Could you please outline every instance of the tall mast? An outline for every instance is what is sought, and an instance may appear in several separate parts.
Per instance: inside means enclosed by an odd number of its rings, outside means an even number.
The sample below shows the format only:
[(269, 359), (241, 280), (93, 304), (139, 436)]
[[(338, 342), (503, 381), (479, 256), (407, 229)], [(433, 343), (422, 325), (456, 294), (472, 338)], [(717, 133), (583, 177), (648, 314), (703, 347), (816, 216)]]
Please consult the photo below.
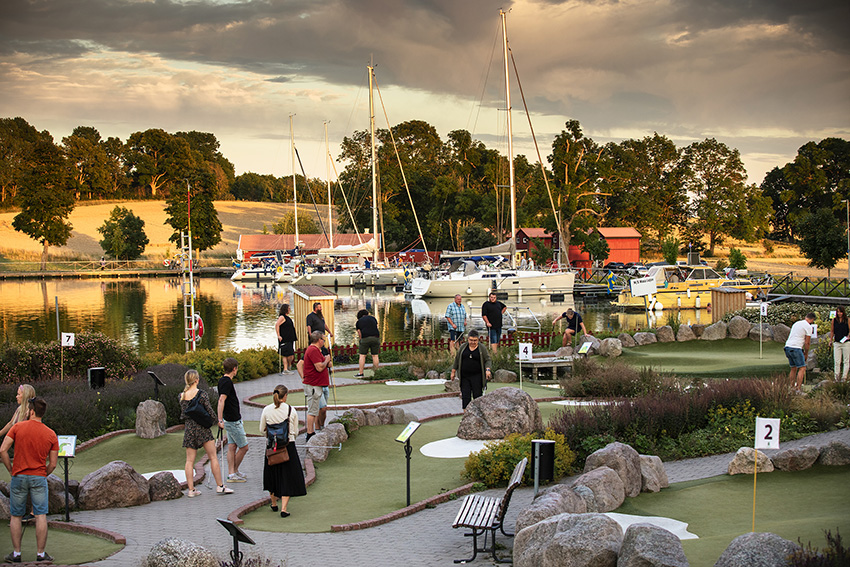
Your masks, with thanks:
[(511, 230), (510, 239), (512, 251), (511, 256), (511, 265), (514, 270), (516, 266), (516, 204), (515, 185), (514, 156), (512, 144), (512, 131), (511, 100), (509, 81), (509, 56), (506, 23), (506, 12), (500, 9), (500, 15), (502, 22), (505, 66), (505, 78), (506, 100), (508, 145), (509, 180), (510, 192), (511, 218)]
[(300, 239), (299, 234), (297, 212), (298, 214), (297, 203), (296, 178), (296, 167), (295, 169), (296, 156), (294, 140), (294, 135), (293, 120), (294, 114), (289, 114), (290, 122), (290, 132), (291, 150), (292, 176), (293, 192), (294, 214), (295, 238), (295, 248), (298, 248)]
[(373, 263), (377, 261), (377, 248), (378, 244), (377, 235), (377, 183), (376, 160), (375, 131), (375, 119), (373, 89), (374, 67), (368, 65), (369, 77), (369, 96), (370, 118), (371, 150), (372, 195), (372, 231), (375, 244), (375, 248), (373, 252)]
[(329, 237), (329, 245), (332, 249), (334, 247), (333, 238), (332, 207), (332, 198), (330, 174), (330, 161), (331, 159), (329, 150), (328, 131), (328, 121), (324, 121), (324, 128), (326, 147), (326, 172), (327, 180), (328, 202), (328, 215)]

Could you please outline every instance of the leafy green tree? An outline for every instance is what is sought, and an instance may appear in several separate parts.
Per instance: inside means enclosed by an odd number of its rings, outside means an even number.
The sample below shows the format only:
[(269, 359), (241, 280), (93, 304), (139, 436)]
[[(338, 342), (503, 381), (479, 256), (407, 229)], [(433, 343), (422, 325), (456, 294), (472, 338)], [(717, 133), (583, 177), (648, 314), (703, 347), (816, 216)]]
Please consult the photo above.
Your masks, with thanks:
[(97, 230), (105, 237), (99, 242), (106, 255), (116, 259), (131, 260), (139, 258), (143, 253), (149, 241), (144, 231), (145, 221), (126, 208), (117, 206), (111, 211), (109, 218)]
[(220, 144), (216, 137), (213, 133), (191, 131), (189, 132), (178, 132), (173, 136), (186, 140), (191, 150), (196, 154), (196, 158), (207, 172), (213, 175), (215, 179), (214, 199), (222, 200), (233, 199), (231, 192), (231, 186), (235, 179), (235, 169), (232, 163), (223, 156), (219, 150)]
[(166, 202), (165, 211), (167, 215), (166, 222), (171, 225), (174, 231), (169, 240), (176, 243), (181, 243), (181, 233), (188, 230), (189, 205), (191, 205), (191, 227), (193, 248), (200, 253), (213, 247), (221, 241), (222, 226), (213, 202), (213, 196), (215, 189), (215, 181), (212, 173), (200, 171), (195, 173), (194, 177), (186, 183), (174, 185)]
[(545, 243), (544, 239), (540, 238), (531, 238), (531, 245), (529, 248), (530, 255), (538, 269), (543, 268), (549, 261), (553, 260), (554, 257), (552, 248), (548, 247)]
[(830, 208), (824, 207), (812, 213), (807, 214), (798, 220), (795, 233), (800, 237), (799, 247), (802, 254), (809, 259), (809, 266), (827, 269), (829, 277), (838, 260), (847, 256), (845, 230), (835, 219), (833, 212)]
[(78, 126), (73, 131), (71, 136), (63, 138), (62, 143), (65, 154), (71, 169), (71, 177), (75, 184), (75, 191), (78, 199), (104, 198), (110, 191), (112, 183), (110, 158), (106, 150), (103, 146), (100, 133), (93, 127)]
[(661, 241), (661, 248), (662, 256), (667, 264), (675, 265), (677, 261), (680, 242), (677, 238), (670, 236)]
[[(170, 134), (160, 129), (150, 129), (145, 131), (131, 134), (127, 142), (125, 152), (125, 161), (136, 188), (140, 195), (145, 195), (148, 187), (152, 197), (157, 197), (159, 192), (167, 195), (173, 185), (181, 186), (184, 179), (188, 178), (197, 167), (195, 156), (187, 140)], [(215, 195), (215, 179), (212, 172), (208, 172), (212, 180), (212, 195)]]
[(22, 176), (16, 201), (22, 211), (13, 218), (13, 228), (26, 234), (43, 245), (41, 269), (45, 270), (48, 257), (49, 245), (61, 246), (66, 244), (71, 234), (72, 226), (67, 220), (75, 205), (74, 196), (70, 184), (66, 162), (60, 149), (50, 139), (40, 138), (33, 146), (31, 164)]
[(740, 249), (734, 247), (730, 249), (728, 266), (737, 270), (742, 270), (746, 269), (746, 257)]
[(599, 261), (604, 262), (609, 257), (610, 249), (608, 242), (597, 233), (599, 232), (593, 231), (584, 241), (581, 246), (584, 251), (590, 255), (592, 261)]
[[(295, 234), (295, 216), (293, 212), (288, 212), (277, 222), (272, 225), (272, 230), (274, 234)], [(298, 224), (299, 234), (320, 234), (320, 229), (313, 217), (306, 213), (299, 211), (298, 216)]]
[(463, 240), (464, 250), (473, 250), (481, 248), (493, 246), (497, 244), (497, 239), (480, 224), (469, 224), (463, 230)]
[(286, 184), (283, 179), (270, 174), (262, 175), (251, 172), (247, 172), (236, 177), (230, 189), (231, 193), (236, 200), (251, 201), (292, 202), (291, 182)]
[(11, 203), (16, 196), (24, 176), (33, 166), (32, 157), (34, 145), (41, 140), (49, 140), (52, 144), (52, 139), (47, 131), (39, 132), (24, 119), (20, 117), (0, 119), (0, 204), (6, 205)]

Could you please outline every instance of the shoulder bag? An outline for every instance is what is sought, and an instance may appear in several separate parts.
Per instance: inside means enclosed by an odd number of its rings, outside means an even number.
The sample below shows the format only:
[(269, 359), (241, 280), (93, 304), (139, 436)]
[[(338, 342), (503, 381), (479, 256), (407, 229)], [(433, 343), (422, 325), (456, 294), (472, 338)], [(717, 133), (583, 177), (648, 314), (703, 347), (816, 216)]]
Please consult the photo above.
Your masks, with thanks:
[(201, 402), (201, 392), (199, 391), (193, 399), (189, 401), (184, 414), (194, 421), (199, 425), (205, 428), (211, 428), (216, 423), (216, 419), (212, 417)]
[(265, 455), (270, 466), (289, 461), (288, 445), (289, 441), (289, 420), (292, 409), (290, 405), (287, 417), (284, 421), (279, 423), (266, 425), (267, 439), (267, 447)]

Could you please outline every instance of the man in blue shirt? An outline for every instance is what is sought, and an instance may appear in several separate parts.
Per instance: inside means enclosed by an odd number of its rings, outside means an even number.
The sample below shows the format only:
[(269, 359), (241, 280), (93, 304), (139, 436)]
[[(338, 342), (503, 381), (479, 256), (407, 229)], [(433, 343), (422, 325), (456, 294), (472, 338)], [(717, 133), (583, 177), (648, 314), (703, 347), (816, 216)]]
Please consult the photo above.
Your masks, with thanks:
[(458, 294), (454, 297), (454, 302), (449, 305), (446, 312), (446, 317), (449, 328), (450, 336), (450, 350), (453, 355), (456, 350), (456, 344), (462, 338), (464, 333), (467, 316), (466, 310), (462, 303), (462, 296)]

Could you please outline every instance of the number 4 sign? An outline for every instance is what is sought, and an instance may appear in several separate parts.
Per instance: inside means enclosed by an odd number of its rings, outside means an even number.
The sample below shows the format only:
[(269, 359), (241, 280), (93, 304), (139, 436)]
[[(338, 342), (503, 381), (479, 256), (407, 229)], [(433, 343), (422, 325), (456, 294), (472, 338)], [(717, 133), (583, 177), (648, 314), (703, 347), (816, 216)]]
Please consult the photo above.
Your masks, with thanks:
[(755, 445), (754, 449), (779, 449), (780, 418), (766, 418), (756, 417)]
[(519, 343), (519, 354), (518, 358), (521, 360), (532, 360), (532, 343)]

